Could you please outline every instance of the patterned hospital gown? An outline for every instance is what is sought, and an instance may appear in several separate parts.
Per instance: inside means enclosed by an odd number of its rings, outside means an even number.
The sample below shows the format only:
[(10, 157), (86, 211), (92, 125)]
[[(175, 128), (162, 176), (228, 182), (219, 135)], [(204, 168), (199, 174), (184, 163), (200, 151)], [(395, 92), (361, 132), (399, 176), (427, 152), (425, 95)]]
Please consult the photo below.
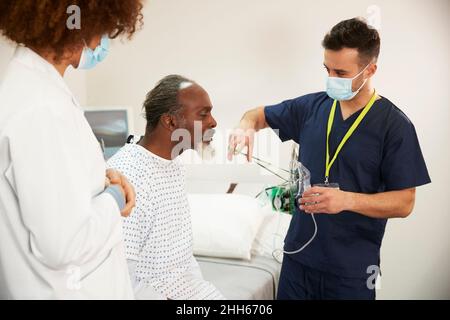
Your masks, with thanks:
[(115, 168), (122, 172), (134, 186), (136, 193), (136, 207), (130, 216), (124, 219), (124, 231), (127, 259), (134, 261), (135, 266), (131, 277), (139, 284), (145, 283), (148, 287), (166, 298), (183, 300), (196, 299), (223, 299), (221, 293), (210, 283), (203, 279), (198, 265), (193, 255), (193, 242), (190, 212), (185, 187), (185, 174), (183, 165), (176, 159), (172, 161), (161, 158), (142, 147), (136, 144), (127, 144), (107, 162), (110, 168)]

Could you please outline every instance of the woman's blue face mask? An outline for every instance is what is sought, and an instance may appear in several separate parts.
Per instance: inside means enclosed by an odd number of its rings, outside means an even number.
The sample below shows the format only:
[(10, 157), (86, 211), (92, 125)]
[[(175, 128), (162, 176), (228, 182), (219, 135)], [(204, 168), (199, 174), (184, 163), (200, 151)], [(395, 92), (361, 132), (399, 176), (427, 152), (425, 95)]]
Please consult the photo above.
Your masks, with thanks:
[(100, 45), (93, 50), (86, 45), (85, 46), (82, 52), (79, 63), (77, 69), (81, 69), (86, 70), (94, 68), (98, 63), (103, 61), (106, 57), (109, 51), (109, 37), (105, 34), (101, 39)]
[(327, 92), (328, 96), (335, 100), (341, 101), (345, 101), (353, 99), (359, 92), (366, 83), (368, 79), (365, 79), (363, 83), (357, 91), (353, 92), (352, 88), (353, 80), (360, 76), (369, 66), (370, 62), (362, 71), (352, 78), (328, 77), (327, 82)]

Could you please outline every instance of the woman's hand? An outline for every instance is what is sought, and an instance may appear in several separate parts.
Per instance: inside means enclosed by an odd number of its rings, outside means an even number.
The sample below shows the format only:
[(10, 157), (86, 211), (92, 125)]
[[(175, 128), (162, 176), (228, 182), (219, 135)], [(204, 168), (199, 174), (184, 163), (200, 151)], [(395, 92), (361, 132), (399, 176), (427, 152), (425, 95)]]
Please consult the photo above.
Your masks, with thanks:
[(118, 171), (114, 169), (108, 169), (106, 172), (106, 177), (105, 186), (116, 185), (120, 186), (120, 188), (126, 200), (125, 208), (121, 212), (122, 217), (128, 217), (135, 206), (136, 195), (133, 187), (126, 177)]

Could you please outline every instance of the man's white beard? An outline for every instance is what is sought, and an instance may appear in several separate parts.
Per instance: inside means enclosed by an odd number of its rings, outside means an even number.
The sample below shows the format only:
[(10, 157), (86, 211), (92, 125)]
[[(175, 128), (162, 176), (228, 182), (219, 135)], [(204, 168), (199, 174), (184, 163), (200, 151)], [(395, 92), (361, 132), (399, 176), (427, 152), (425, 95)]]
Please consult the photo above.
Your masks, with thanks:
[(206, 143), (202, 141), (198, 143), (195, 149), (197, 153), (201, 158), (203, 160), (208, 161), (212, 160), (215, 156), (215, 149), (212, 145), (211, 143)]

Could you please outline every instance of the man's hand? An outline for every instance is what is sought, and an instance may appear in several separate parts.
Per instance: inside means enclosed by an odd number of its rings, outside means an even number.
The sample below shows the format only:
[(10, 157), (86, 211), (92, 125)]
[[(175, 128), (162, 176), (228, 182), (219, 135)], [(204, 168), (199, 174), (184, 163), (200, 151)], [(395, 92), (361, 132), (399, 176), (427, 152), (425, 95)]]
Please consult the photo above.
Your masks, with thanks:
[(338, 189), (332, 188), (316, 187), (312, 187), (304, 193), (299, 201), (300, 209), (305, 211), (307, 213), (314, 213), (337, 214), (343, 211), (347, 210), (352, 199), (351, 194), (347, 192)]
[(127, 179), (123, 174), (116, 170), (112, 169), (108, 169), (106, 172), (105, 186), (109, 186), (111, 184), (120, 186), (126, 200), (125, 208), (121, 212), (122, 217), (128, 217), (135, 205), (136, 198), (134, 189)]

